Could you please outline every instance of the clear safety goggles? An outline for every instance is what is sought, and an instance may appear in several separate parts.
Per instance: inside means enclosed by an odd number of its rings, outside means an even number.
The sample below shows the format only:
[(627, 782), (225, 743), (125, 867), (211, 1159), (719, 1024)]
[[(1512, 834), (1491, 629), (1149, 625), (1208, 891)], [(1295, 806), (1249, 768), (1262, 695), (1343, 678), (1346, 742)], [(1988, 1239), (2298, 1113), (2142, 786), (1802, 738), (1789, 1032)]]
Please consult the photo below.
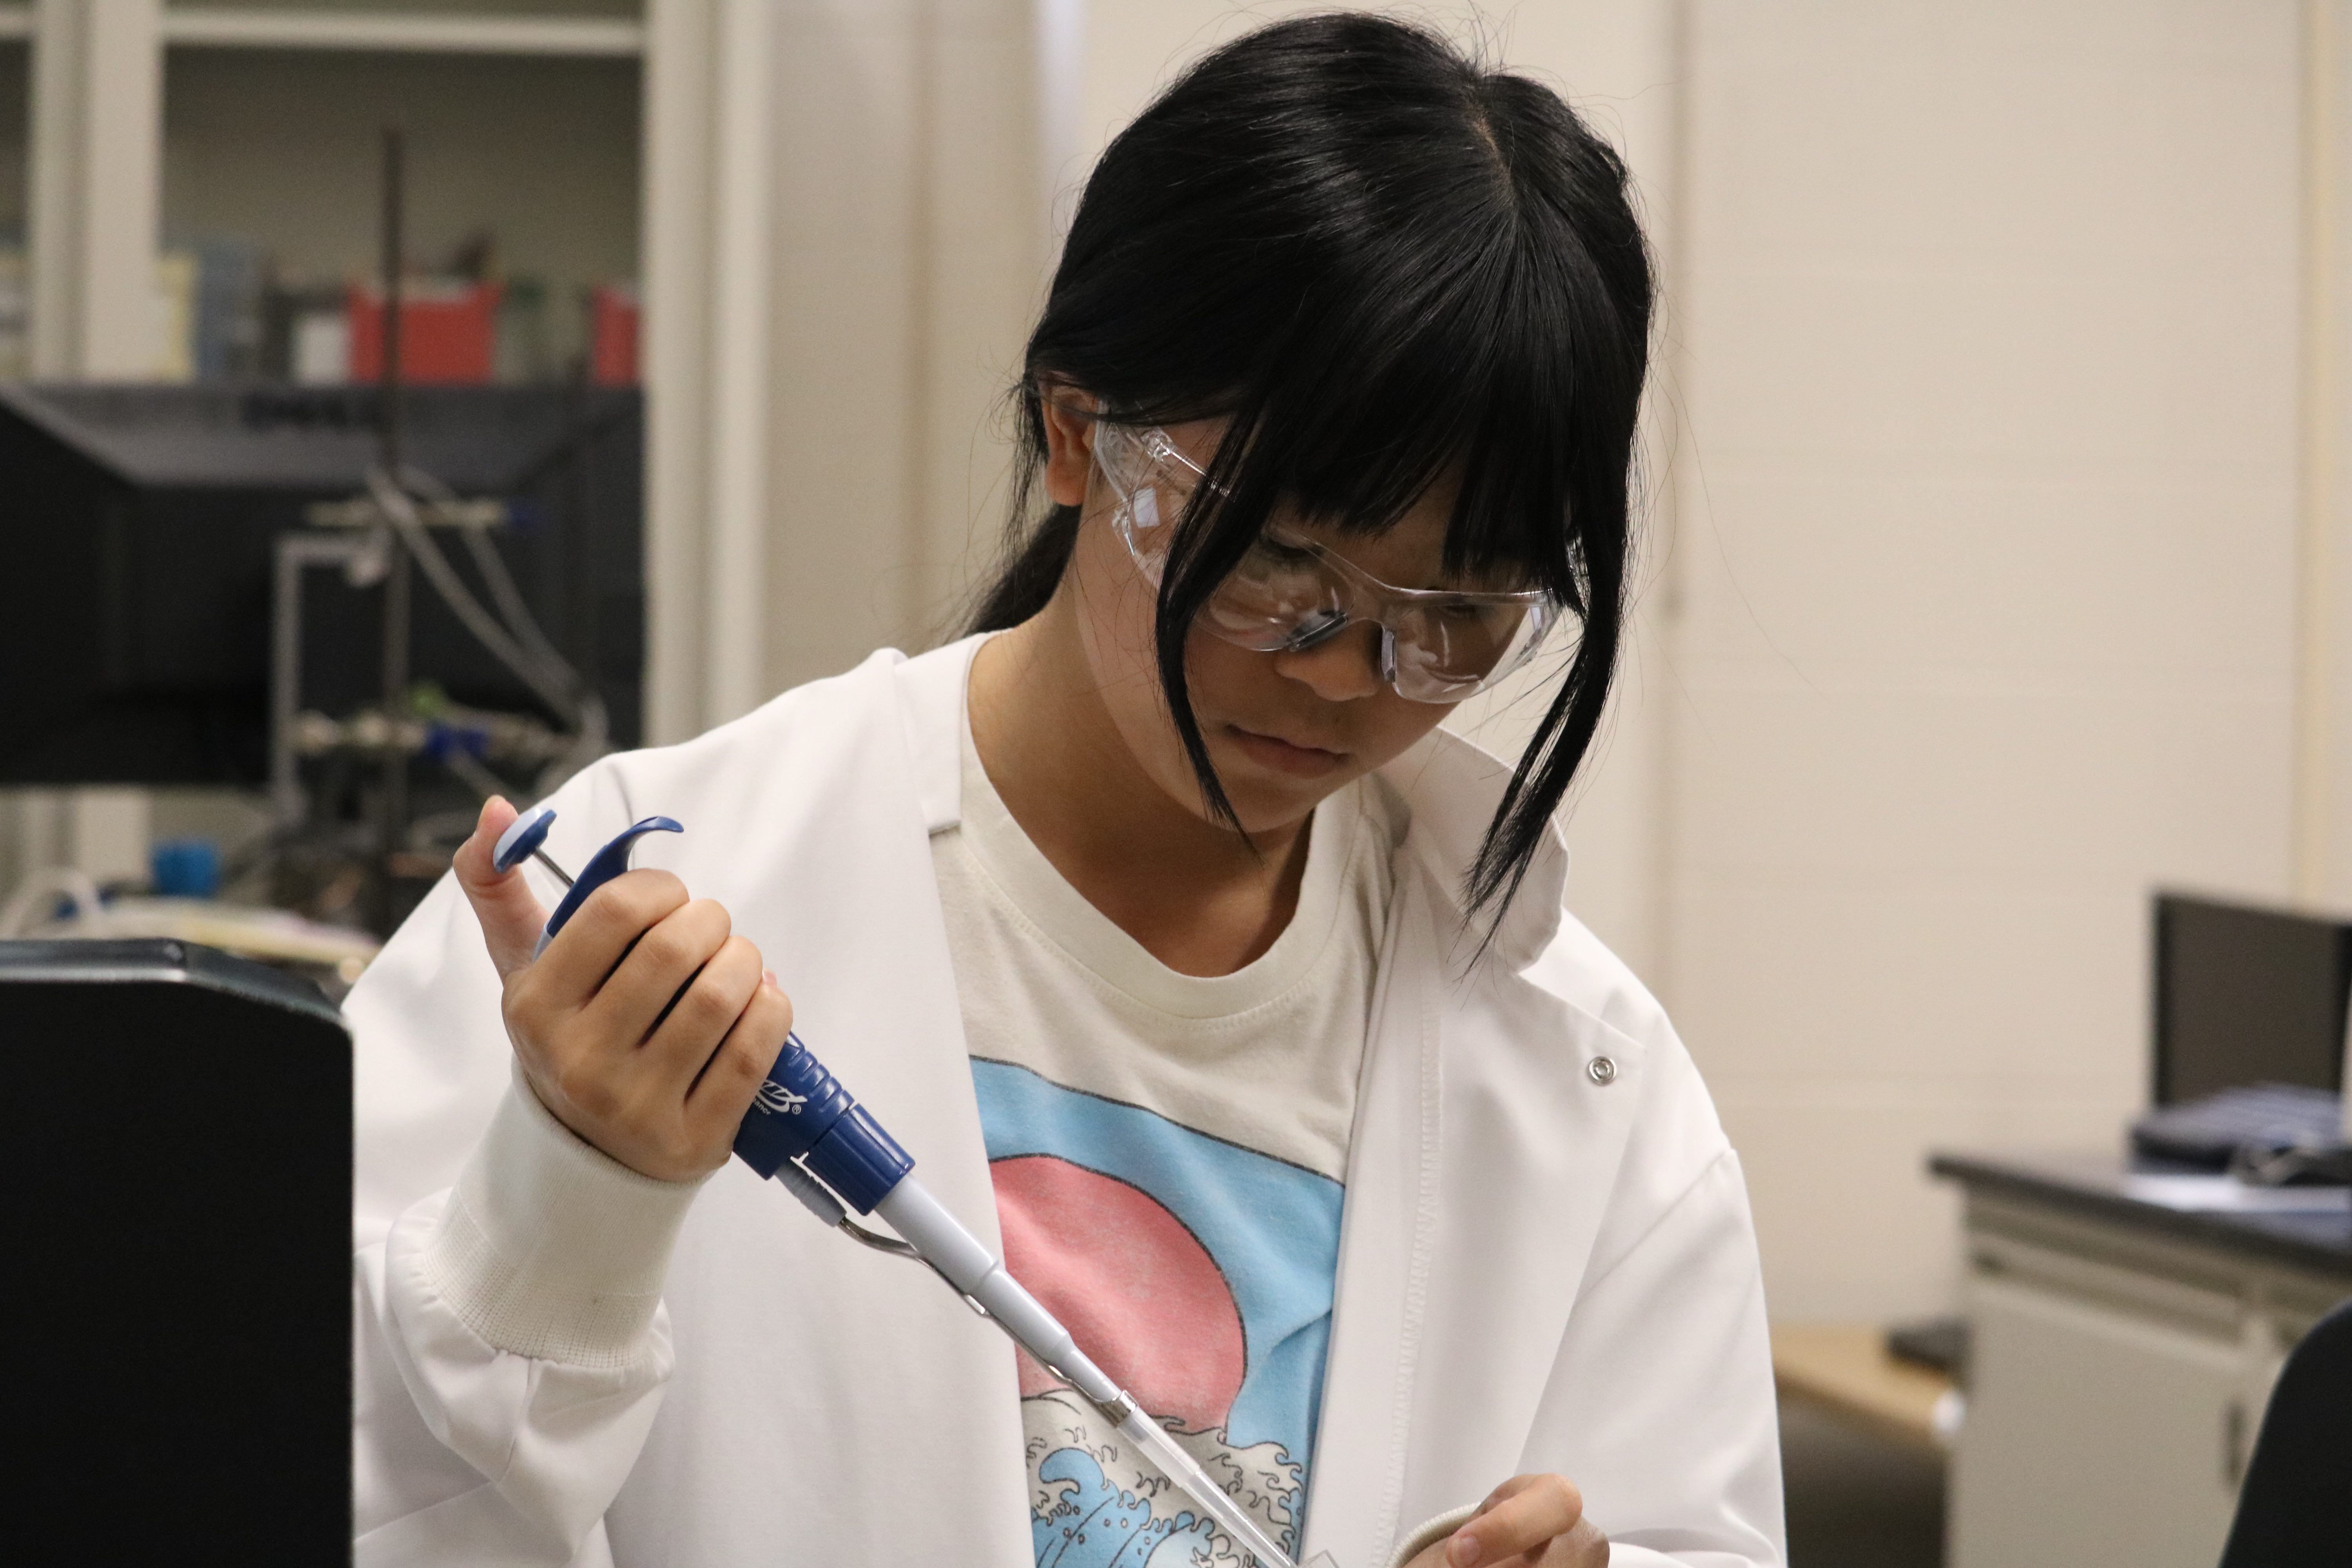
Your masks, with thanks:
[[(1316, 647), (1355, 623), (1378, 626), (1378, 674), (1407, 700), (1435, 704), (1455, 703), (1494, 685), (1531, 658), (1560, 615), (1559, 602), (1544, 591), (1480, 592), (1405, 589), (1388, 584), (1324, 546), (1277, 525), (1269, 526), (1202, 606), (1199, 625), (1224, 641), (1256, 652), (1296, 651)], [(1118, 501), (1112, 520), (1146, 581), (1160, 586), (1176, 523), (1206, 475), (1161, 430), (1098, 423), (1095, 426), (1094, 459)]]

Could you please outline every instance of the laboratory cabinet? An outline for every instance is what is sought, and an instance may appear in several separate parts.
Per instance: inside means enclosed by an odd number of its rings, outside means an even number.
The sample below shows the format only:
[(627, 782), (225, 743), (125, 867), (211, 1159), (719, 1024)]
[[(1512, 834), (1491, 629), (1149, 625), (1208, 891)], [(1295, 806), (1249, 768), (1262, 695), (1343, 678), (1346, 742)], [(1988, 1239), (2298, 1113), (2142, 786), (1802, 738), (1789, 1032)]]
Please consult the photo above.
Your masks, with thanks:
[(1952, 1568), (2212, 1568), (2222, 1549), (2266, 1400), (2287, 1351), (2331, 1305), (2352, 1296), (2352, 1208), (2340, 1190), (2254, 1200), (2286, 1205), (2266, 1211), (2219, 1210), (2178, 1177), (2152, 1182), (2116, 1158), (1942, 1157), (1934, 1167), (1967, 1189), (1965, 1307), (1973, 1329), (1965, 1417), (1953, 1458), (1948, 1561)]

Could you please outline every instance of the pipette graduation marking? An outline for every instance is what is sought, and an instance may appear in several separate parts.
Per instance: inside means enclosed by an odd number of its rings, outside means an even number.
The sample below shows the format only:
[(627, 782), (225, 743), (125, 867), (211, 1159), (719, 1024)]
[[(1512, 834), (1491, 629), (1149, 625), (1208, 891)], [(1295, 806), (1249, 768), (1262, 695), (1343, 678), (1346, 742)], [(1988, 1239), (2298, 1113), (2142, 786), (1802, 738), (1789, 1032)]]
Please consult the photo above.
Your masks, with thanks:
[[(734, 1152), (763, 1177), (773, 1176), (820, 1220), (876, 1248), (915, 1258), (929, 1266), (971, 1305), (1094, 1405), (1119, 1432), (1212, 1517), (1263, 1568), (1297, 1567), (1236, 1500), (1213, 1480), (1167, 1431), (1080, 1350), (1070, 1332), (1009, 1274), (1003, 1263), (910, 1175), (914, 1162), (797, 1038), (790, 1035), (733, 1141)], [(573, 881), (541, 849), (555, 813), (543, 804), (519, 816), (494, 847), (494, 863), (503, 873), (535, 857), (569, 887), (541, 936), (541, 952), (596, 889), (625, 870), (635, 838), (649, 831), (683, 832), (675, 820), (657, 816), (638, 821), (599, 851)], [(904, 1240), (897, 1242), (856, 1225), (844, 1206), (861, 1214), (878, 1213)]]

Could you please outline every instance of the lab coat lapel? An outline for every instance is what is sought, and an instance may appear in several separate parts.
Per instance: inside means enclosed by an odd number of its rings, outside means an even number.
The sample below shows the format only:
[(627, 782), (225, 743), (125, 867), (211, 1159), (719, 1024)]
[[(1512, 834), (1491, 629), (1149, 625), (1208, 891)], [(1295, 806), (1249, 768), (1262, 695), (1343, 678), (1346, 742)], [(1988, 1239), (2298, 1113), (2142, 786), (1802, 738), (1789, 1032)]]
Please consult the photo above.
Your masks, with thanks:
[[(1573, 1007), (1530, 976), (1484, 967), (1479, 974), (1448, 991), (1439, 1026), (1442, 1080), (1436, 1226), (1417, 1350), (1399, 1523), (1403, 1529), (1482, 1497), (1496, 1483), (1527, 1468), (1522, 1453), (1612, 1191), (1644, 1077), (1643, 1047)], [(1587, 1068), (1605, 1057), (1604, 1083)]]
[[(1549, 843), (1486, 954), (1472, 963), (1454, 892), (1497, 794), (1499, 763), (1441, 733), (1388, 771), (1415, 809), (1398, 872), (1352, 1133), (1333, 1336), (1313, 1473), (1307, 1554), (1328, 1549), (1344, 1568), (1381, 1568), (1401, 1532), (1481, 1496), (1515, 1472), (1606, 1205), (1641, 1086), (1642, 1047), (1570, 1004), (1546, 984), (1543, 952), (1558, 930), (1564, 863), (1558, 842)], [(1615, 1073), (1605, 1085), (1586, 1068), (1605, 1055)]]
[[(1031, 1561), (1013, 1355), (1003, 1339), (920, 1268), (864, 1249), (813, 1223), (783, 1190), (731, 1163), (695, 1205), (672, 1268), (678, 1369), (667, 1407), (688, 1417), (660, 1422), (629, 1488), (682, 1486), (743, 1500), (724, 1518), (698, 1519), (647, 1552), (646, 1560), (970, 1563), (979, 1568), (1024, 1568)], [(878, 656), (814, 701), (782, 704), (779, 735), (732, 752), (767, 763), (760, 773), (675, 777), (663, 799), (694, 796), (704, 819), (740, 829), (720, 863), (695, 867), (688, 883), (725, 900), (794, 996), (796, 1031), (914, 1156), (924, 1184), (990, 1246), (997, 1245), (996, 1216), (924, 822), (923, 771), (899, 720), (892, 656)], [(776, 1426), (796, 1435), (787, 1469), (759, 1465), (769, 1443), (735, 1441), (689, 1413), (743, 1405), (747, 1382)], [(631, 1533), (625, 1505), (613, 1521), (617, 1546)], [(709, 1471), (740, 1471), (714, 1493)], [(702, 1386), (724, 1384), (730, 1397), (709, 1397)], [(703, 1347), (732, 1347), (723, 1365)]]
[(1310, 1480), (1305, 1558), (1328, 1550), (1344, 1568), (1381, 1568), (1395, 1531), (1403, 1475), (1403, 1436), (1411, 1426), (1413, 1356), (1437, 1226), (1439, 1134), (1442, 1106), (1437, 1000), (1430, 974), (1400, 957), (1429, 948), (1429, 915), (1418, 880), (1401, 879), (1391, 902), (1350, 1140), (1332, 1331)]

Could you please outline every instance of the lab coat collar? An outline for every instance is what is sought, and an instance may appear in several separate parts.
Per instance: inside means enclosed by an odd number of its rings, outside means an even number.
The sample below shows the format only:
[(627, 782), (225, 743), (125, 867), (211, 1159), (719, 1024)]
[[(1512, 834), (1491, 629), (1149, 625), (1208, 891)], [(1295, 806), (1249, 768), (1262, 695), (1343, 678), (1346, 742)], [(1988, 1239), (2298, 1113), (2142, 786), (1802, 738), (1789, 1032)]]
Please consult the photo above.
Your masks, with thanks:
[[(1454, 928), (1452, 944), (1459, 960), (1469, 959), (1484, 937), (1490, 912), (1473, 917), (1465, 906), (1465, 883), (1480, 846), (1513, 774), (1509, 765), (1462, 736), (1440, 727), (1377, 773), (1402, 796), (1412, 815), (1403, 850), (1427, 867)], [(1539, 846), (1517, 892), (1494, 929), (1490, 953), (1515, 973), (1525, 971), (1552, 942), (1561, 925), (1568, 855), (1556, 823), (1547, 823)]]
[[(1507, 763), (1441, 726), (1374, 774), (1395, 792), (1410, 816), (1401, 853), (1426, 866), (1451, 916), (1457, 959), (1468, 961), (1485, 934), (1486, 915), (1474, 921), (1463, 903), (1467, 874), (1512, 774)], [(961, 710), (971, 659), (990, 634), (983, 632), (908, 661), (898, 668), (900, 711), (918, 796), (929, 832), (936, 834), (957, 825), (961, 816)], [(1559, 930), (1568, 856), (1557, 826), (1549, 824), (1516, 897), (1495, 929), (1489, 953), (1515, 973), (1526, 970), (1549, 947)]]

